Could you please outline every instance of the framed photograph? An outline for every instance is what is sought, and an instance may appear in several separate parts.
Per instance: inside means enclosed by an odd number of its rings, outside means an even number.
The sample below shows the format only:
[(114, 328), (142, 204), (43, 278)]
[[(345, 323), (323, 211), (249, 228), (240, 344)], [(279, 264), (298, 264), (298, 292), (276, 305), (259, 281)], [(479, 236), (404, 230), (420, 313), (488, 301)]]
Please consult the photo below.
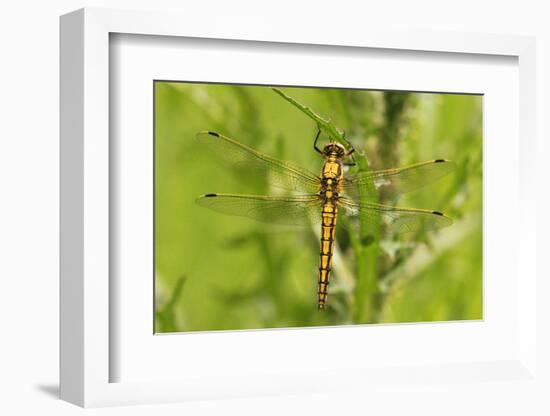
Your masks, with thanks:
[(374, 30), (333, 36), (329, 42), (321, 32), (312, 32), (307, 39), (268, 25), (245, 36), (232, 33), (230, 24), (209, 30), (169, 14), (83, 9), (61, 17), (61, 398), (84, 407), (332, 391), (384, 390), (382, 386), (440, 382), (536, 382), (534, 225), (527, 208), (533, 197), (528, 175), (534, 140), (534, 39), (524, 37), (471, 34), (380, 33)]
[[(299, 87), (281, 89), (258, 85), (208, 84), (156, 80), (154, 86), (155, 158), (155, 333), (300, 327), (402, 322), (482, 320), (482, 95)], [(426, 207), (431, 201), (440, 210), (452, 210), (447, 215), (433, 209), (401, 207), (408, 204), (398, 194), (410, 195), (408, 205)], [(336, 123), (350, 126), (340, 137)], [(453, 155), (453, 161), (437, 157), (445, 152)], [(313, 114), (313, 108), (331, 117), (325, 118)], [(223, 134), (243, 138), (241, 143)], [(278, 157), (260, 152), (265, 149)]]

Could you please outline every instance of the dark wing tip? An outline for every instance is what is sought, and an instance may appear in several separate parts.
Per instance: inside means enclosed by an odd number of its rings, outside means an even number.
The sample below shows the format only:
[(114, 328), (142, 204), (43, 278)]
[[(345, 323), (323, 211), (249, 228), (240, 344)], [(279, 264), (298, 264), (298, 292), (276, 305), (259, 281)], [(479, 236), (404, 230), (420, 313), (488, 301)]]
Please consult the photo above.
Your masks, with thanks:
[(432, 211), (432, 214), (438, 216), (438, 220), (437, 224), (435, 228), (442, 228), (447, 227), (453, 224), (453, 220), (452, 219), (441, 212), (437, 211)]
[(206, 201), (207, 198), (214, 198), (218, 196), (217, 194), (211, 193), (210, 194), (206, 194), (202, 195), (195, 199), (195, 203), (199, 205), (204, 205), (205, 203), (209, 204)]
[(198, 131), (200, 132), (196, 133), (195, 138), (202, 140), (204, 136), (209, 135), (207, 136), (212, 136), (218, 138), (221, 136), (220, 134), (212, 131), (204, 130), (202, 131)]

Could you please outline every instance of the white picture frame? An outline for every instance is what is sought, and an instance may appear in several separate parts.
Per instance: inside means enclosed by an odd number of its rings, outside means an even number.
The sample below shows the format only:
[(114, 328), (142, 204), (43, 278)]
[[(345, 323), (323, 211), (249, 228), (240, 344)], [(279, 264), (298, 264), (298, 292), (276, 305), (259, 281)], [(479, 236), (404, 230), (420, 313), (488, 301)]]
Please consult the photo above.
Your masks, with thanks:
[[(536, 380), (536, 321), (535, 218), (528, 209), (535, 197), (527, 169), (534, 158), (535, 127), (535, 44), (533, 38), (516, 36), (456, 33), (400, 32), (371, 29), (346, 33), (329, 33), (322, 29), (305, 34), (291, 29), (282, 31), (277, 24), (252, 25), (236, 32), (230, 23), (213, 25), (207, 29), (184, 16), (171, 14), (100, 9), (83, 9), (61, 17), (61, 391), (61, 398), (84, 407), (191, 400), (198, 398), (244, 397), (270, 394), (316, 392), (323, 389), (340, 390), (359, 386), (396, 385), (417, 380), (459, 380), (474, 383), (487, 379), (513, 381)], [(344, 365), (330, 370), (331, 377), (320, 379), (318, 373), (294, 372), (282, 367), (279, 374), (268, 373), (264, 379), (254, 378), (253, 373), (239, 377), (227, 370), (198, 372), (191, 377), (125, 381), (113, 376), (113, 369), (121, 358), (113, 347), (113, 311), (117, 310), (110, 277), (116, 260), (110, 248), (115, 218), (112, 214), (112, 174), (118, 169), (110, 147), (110, 87), (110, 38), (112, 34), (163, 36), (158, 41), (179, 38), (223, 39), (238, 42), (276, 42), (283, 51), (290, 44), (311, 45), (330, 45), (334, 50), (351, 47), (360, 49), (420, 51), (441, 54), (467, 54), (474, 62), (477, 55), (507, 56), (517, 59), (519, 92), (518, 118), (519, 122), (518, 188), (518, 234), (516, 242), (517, 268), (513, 273), (521, 273), (516, 300), (517, 333), (512, 337), (518, 344), (497, 359), (455, 363), (443, 358), (440, 364), (416, 362), (414, 369), (366, 366), (368, 373), (360, 366), (354, 369)], [(209, 334), (211, 343), (239, 343), (239, 336), (231, 333)], [(293, 334), (304, 342), (316, 336), (314, 332), (301, 333), (295, 330)], [(176, 342), (162, 336), (162, 343)], [(351, 335), (355, 328), (347, 328)]]

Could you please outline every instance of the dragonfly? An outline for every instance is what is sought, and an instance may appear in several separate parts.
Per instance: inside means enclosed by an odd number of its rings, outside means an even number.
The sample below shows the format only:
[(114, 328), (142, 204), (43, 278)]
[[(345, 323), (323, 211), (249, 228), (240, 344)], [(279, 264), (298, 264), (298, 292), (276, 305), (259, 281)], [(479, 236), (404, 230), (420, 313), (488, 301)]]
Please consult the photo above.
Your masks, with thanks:
[(320, 223), (320, 245), (317, 302), (319, 311), (326, 309), (334, 252), (337, 220), (342, 214), (351, 219), (359, 220), (368, 227), (382, 224), (389, 230), (398, 233), (442, 228), (452, 224), (452, 220), (441, 212), (433, 210), (398, 207), (377, 203), (378, 192), (384, 189), (385, 195), (394, 196), (417, 189), (444, 176), (454, 169), (455, 163), (445, 159), (435, 159), (399, 168), (353, 173), (346, 173), (346, 167), (355, 165), (354, 146), (344, 138), (348, 148), (332, 139), (320, 149), (318, 142), (321, 131), (319, 129), (313, 144), (314, 149), (324, 159), (320, 174), (316, 175), (308, 170), (287, 161), (280, 160), (255, 150), (244, 144), (213, 131), (204, 131), (197, 133), (196, 140), (211, 150), (226, 165), (263, 179), (265, 183), (286, 192), (274, 195), (255, 195), (220, 193), (210, 193), (200, 196), (196, 201), (199, 205), (224, 214), (247, 217), (254, 220), (276, 224), (297, 225)]

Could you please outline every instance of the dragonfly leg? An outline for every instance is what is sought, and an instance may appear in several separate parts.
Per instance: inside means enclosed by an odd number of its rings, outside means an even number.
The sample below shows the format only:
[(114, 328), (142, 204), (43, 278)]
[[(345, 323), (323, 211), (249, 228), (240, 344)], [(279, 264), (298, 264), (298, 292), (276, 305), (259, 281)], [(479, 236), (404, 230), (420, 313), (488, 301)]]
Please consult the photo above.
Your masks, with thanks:
[(317, 146), (317, 142), (320, 136), (321, 132), (320, 128), (318, 127), (317, 133), (314, 142), (314, 148), (318, 153), (322, 154), (322, 152)]
[(355, 151), (355, 149), (353, 145), (350, 141), (345, 138), (345, 131), (342, 136), (342, 138), (347, 144), (349, 149), (345, 156), (348, 157), (352, 156), (352, 155)]
[(356, 166), (356, 161), (353, 153), (355, 150), (356, 149), (352, 149), (351, 151), (347, 153), (347, 156), (351, 156), (351, 162), (348, 162), (344, 163), (344, 166)]
[(345, 166), (354, 166), (356, 165), (356, 161), (354, 157), (354, 154), (355, 150), (356, 150), (351, 142), (345, 138), (345, 131), (342, 137), (344, 141), (348, 144), (348, 150), (346, 154), (345, 153), (345, 158), (347, 158), (351, 157), (351, 164), (349, 161), (348, 163), (344, 163)]

